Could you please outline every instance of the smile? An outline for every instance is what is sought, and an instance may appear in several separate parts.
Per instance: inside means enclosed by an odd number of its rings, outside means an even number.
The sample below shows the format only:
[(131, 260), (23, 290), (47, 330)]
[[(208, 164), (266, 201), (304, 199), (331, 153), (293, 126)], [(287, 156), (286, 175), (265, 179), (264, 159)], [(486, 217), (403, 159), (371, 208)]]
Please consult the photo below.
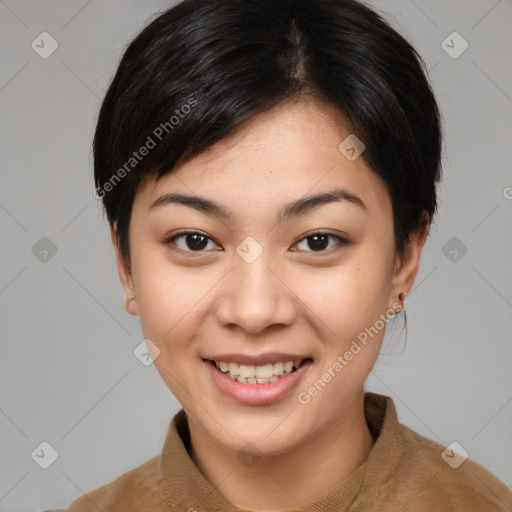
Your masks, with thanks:
[(267, 384), (279, 381), (283, 377), (297, 370), (304, 360), (294, 360), (296, 361), (276, 362), (257, 366), (240, 364), (233, 362), (215, 361), (211, 361), (220, 371), (230, 378), (241, 383), (252, 384)]
[[(278, 361), (276, 356), (272, 357), (273, 362), (268, 362), (268, 357), (264, 356), (258, 361), (266, 364), (253, 365), (237, 363), (233, 361), (227, 361), (207, 359), (203, 359), (203, 363), (212, 382), (223, 395), (239, 403), (249, 405), (267, 405), (275, 403), (291, 395), (292, 391), (298, 387), (299, 383), (304, 377), (314, 362), (311, 358), (298, 359), (285, 361)], [(248, 356), (245, 362), (251, 362)], [(234, 359), (235, 355), (229, 358)]]

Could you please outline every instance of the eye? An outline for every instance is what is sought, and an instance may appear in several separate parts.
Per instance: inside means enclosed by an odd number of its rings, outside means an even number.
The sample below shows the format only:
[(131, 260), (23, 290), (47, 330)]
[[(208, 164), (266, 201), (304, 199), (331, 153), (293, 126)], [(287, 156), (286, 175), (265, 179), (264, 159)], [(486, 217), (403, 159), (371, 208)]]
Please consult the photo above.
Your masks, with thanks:
[[(329, 246), (329, 238), (337, 240), (339, 242), (334, 246), (344, 246), (349, 244), (349, 241), (347, 239), (335, 234), (321, 231), (318, 231), (314, 233), (303, 238), (298, 244), (304, 243), (313, 250), (305, 252), (329, 252), (334, 248)], [(326, 250), (327, 246), (329, 248)]]
[[(193, 252), (197, 253), (206, 252), (205, 250), (208, 246), (208, 242), (213, 240), (205, 234), (198, 231), (183, 231), (164, 240), (164, 245), (174, 245), (180, 250), (186, 252)], [(305, 243), (313, 250), (305, 252), (330, 252), (333, 248), (329, 243), (329, 239), (339, 241), (333, 246), (345, 246), (349, 244), (349, 240), (338, 235), (328, 232), (318, 231), (301, 239), (296, 245)], [(180, 240), (185, 243), (181, 245), (175, 241)], [(291, 249), (295, 251), (296, 249)]]
[[(167, 245), (171, 244), (175, 245), (181, 250), (187, 252), (205, 252), (203, 249), (208, 246), (208, 241), (214, 241), (204, 234), (200, 232), (196, 231), (183, 231), (165, 240), (164, 243)], [(184, 239), (184, 244), (180, 245), (174, 241)]]

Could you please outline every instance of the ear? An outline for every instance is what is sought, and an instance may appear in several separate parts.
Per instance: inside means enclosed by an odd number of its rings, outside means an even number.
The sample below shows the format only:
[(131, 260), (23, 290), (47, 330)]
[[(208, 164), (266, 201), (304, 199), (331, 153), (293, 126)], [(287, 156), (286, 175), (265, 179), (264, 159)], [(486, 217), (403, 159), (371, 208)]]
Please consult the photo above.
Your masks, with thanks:
[(138, 306), (136, 300), (130, 300), (127, 298), (134, 296), (136, 297), (135, 288), (133, 283), (133, 279), (130, 267), (124, 260), (121, 255), (117, 234), (117, 226), (113, 225), (111, 228), (111, 237), (116, 256), (116, 262), (118, 273), (125, 295), (124, 305), (127, 312), (135, 316), (138, 315)]
[(425, 214), (422, 223), (415, 232), (411, 234), (411, 240), (406, 244), (403, 254), (396, 254), (394, 271), (393, 273), (389, 308), (398, 312), (397, 306), (400, 302), (398, 298), (399, 294), (403, 292), (408, 296), (412, 289), (417, 274), (419, 269), (421, 253), (429, 231), (429, 216)]

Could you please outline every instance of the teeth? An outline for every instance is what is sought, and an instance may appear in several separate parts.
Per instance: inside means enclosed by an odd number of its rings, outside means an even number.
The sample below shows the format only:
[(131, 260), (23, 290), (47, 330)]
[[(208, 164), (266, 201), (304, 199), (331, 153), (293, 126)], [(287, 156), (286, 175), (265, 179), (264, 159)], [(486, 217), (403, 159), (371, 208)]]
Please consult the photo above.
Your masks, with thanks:
[(237, 363), (229, 363), (229, 373), (234, 376), (238, 376), (240, 375), (240, 371), (239, 366)]
[(287, 374), (292, 372), (294, 368), (298, 368), (303, 360), (295, 360), (293, 361), (270, 363), (258, 366), (250, 365), (245, 365), (231, 362), (215, 361), (215, 364), (218, 369), (232, 379), (242, 383), (261, 384), (273, 383), (279, 380), (283, 374)]
[(251, 365), (239, 365), (240, 375), (240, 377), (249, 378), (249, 377), (253, 377), (255, 374), (255, 366)]
[(268, 364), (261, 366), (257, 366), (255, 370), (256, 376), (258, 378), (263, 378), (267, 379), (273, 376), (274, 369), (272, 364)]
[(278, 363), (274, 363), (274, 375), (280, 375), (283, 373), (284, 369), (284, 363), (280, 362), (276, 362)]

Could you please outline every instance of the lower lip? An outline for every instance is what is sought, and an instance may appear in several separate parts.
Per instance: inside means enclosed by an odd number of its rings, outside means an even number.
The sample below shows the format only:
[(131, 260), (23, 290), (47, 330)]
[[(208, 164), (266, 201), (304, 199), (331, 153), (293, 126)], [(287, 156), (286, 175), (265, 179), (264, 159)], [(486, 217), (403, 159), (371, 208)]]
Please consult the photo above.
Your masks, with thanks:
[(218, 369), (208, 360), (203, 360), (207, 367), (214, 382), (221, 392), (230, 397), (238, 402), (249, 405), (258, 405), (271, 404), (279, 401), (288, 395), (297, 385), (312, 364), (311, 360), (303, 362), (296, 371), (280, 378), (278, 381), (266, 384), (245, 384), (232, 379)]

